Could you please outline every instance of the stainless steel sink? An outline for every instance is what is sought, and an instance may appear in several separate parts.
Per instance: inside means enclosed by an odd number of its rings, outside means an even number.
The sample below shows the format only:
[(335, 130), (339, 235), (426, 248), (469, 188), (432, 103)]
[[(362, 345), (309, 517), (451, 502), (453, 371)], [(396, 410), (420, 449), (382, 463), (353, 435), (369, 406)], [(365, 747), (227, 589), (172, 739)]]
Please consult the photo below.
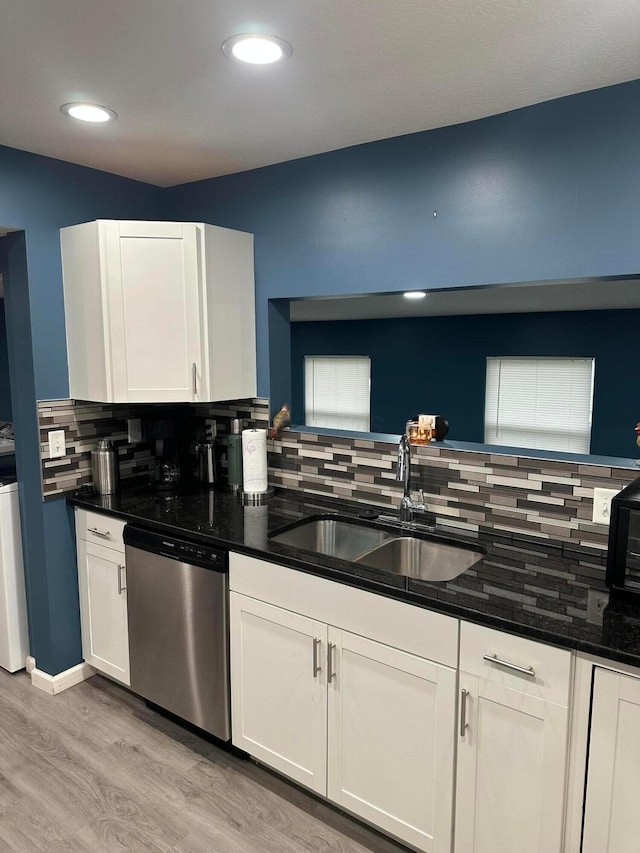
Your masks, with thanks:
[(354, 562), (413, 578), (431, 581), (447, 581), (453, 579), (482, 559), (483, 553), (474, 549), (430, 539), (424, 539), (411, 536), (401, 536), (391, 538), (369, 551), (355, 558)]
[(362, 522), (323, 517), (302, 520), (288, 529), (271, 535), (273, 541), (312, 552), (338, 558), (399, 575), (430, 581), (445, 581), (453, 579), (482, 559), (484, 554), (481, 549), (417, 535), (408, 535), (403, 531), (383, 530)]
[(287, 545), (346, 560), (353, 561), (355, 557), (369, 551), (391, 537), (391, 533), (362, 524), (349, 522), (331, 518), (307, 520), (290, 529), (271, 536), (272, 540)]

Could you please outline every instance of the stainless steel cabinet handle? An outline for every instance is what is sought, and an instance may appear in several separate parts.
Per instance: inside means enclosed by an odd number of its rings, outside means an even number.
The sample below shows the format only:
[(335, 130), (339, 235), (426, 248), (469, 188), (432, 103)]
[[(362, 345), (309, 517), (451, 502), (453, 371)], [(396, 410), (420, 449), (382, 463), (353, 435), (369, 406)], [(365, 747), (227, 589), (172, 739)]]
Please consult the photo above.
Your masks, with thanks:
[(96, 528), (87, 528), (88, 532), (96, 535), (103, 538), (111, 538), (111, 533), (108, 531), (101, 531)]
[(122, 582), (122, 573), (125, 568), (125, 564), (119, 564), (117, 568), (118, 595), (121, 595), (126, 588), (126, 587)]
[(317, 638), (313, 638), (313, 677), (316, 678), (321, 670), (321, 665), (319, 665), (319, 656), (318, 652), (321, 644), (321, 640)]
[(331, 683), (336, 674), (333, 668), (333, 651), (335, 648), (335, 644), (331, 643), (328, 643), (327, 664), (327, 682)]
[(466, 708), (467, 698), (469, 694), (469, 691), (465, 689), (461, 689), (460, 716), (460, 728), (459, 733), (461, 738), (465, 736), (465, 731), (469, 724), (466, 719)]
[(197, 367), (196, 363), (192, 363), (192, 386), (193, 396), (197, 395)]
[(516, 671), (528, 677), (533, 678), (535, 677), (535, 670), (531, 667), (526, 668), (508, 661), (499, 658), (494, 654), (492, 655), (484, 655), (483, 659), (487, 662), (495, 664), (511, 670)]

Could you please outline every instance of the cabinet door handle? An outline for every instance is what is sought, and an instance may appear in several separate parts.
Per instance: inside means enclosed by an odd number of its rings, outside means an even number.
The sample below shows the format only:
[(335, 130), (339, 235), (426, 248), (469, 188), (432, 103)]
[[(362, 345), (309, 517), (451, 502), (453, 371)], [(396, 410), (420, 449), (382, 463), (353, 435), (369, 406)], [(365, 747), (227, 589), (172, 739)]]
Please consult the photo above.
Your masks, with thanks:
[(327, 662), (327, 682), (331, 683), (336, 674), (333, 668), (333, 651), (335, 648), (335, 644), (331, 643), (328, 643)]
[(87, 528), (87, 531), (102, 538), (111, 538), (111, 533), (108, 531), (101, 531), (96, 528)]
[(316, 678), (321, 670), (321, 666), (319, 663), (319, 654), (318, 654), (321, 643), (321, 640), (317, 638), (313, 638), (313, 677)]
[(197, 394), (197, 364), (193, 362), (192, 367), (192, 391), (194, 396), (198, 395)]
[(535, 678), (536, 673), (533, 667), (524, 667), (502, 659), (498, 658), (496, 654), (491, 655), (484, 655), (483, 659), (487, 662), (515, 671), (531, 678)]
[(125, 564), (119, 564), (117, 568), (117, 575), (118, 595), (121, 595), (124, 590), (126, 589), (126, 585), (123, 584), (122, 579), (123, 570), (125, 569)]
[(460, 716), (460, 728), (459, 733), (461, 738), (465, 737), (465, 733), (466, 729), (469, 725), (466, 719), (466, 710), (467, 698), (469, 694), (469, 691), (465, 689), (461, 689)]

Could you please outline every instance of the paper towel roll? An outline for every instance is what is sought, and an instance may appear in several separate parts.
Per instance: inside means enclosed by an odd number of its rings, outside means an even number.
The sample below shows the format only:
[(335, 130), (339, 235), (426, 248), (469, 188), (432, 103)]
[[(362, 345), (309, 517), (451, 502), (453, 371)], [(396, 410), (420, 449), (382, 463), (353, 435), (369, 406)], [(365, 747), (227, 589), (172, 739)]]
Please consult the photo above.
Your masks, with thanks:
[(267, 429), (245, 429), (242, 433), (243, 471), (243, 488), (245, 492), (255, 493), (264, 492), (268, 489), (267, 466), (267, 449), (266, 445)]

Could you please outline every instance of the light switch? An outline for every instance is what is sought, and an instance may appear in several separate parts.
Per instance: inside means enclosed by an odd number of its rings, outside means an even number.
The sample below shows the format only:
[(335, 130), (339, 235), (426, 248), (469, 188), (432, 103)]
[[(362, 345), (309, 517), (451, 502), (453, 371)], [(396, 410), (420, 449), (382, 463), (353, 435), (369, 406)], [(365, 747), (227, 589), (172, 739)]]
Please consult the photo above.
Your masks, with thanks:
[(614, 496), (618, 494), (618, 490), (599, 488), (595, 488), (594, 491), (592, 522), (608, 526), (610, 521), (611, 509), (611, 502)]
[(142, 422), (141, 418), (130, 418), (127, 420), (128, 432), (128, 444), (136, 444), (142, 442)]
[(50, 459), (64, 457), (66, 454), (66, 449), (65, 432), (63, 428), (60, 430), (48, 431), (49, 455)]

